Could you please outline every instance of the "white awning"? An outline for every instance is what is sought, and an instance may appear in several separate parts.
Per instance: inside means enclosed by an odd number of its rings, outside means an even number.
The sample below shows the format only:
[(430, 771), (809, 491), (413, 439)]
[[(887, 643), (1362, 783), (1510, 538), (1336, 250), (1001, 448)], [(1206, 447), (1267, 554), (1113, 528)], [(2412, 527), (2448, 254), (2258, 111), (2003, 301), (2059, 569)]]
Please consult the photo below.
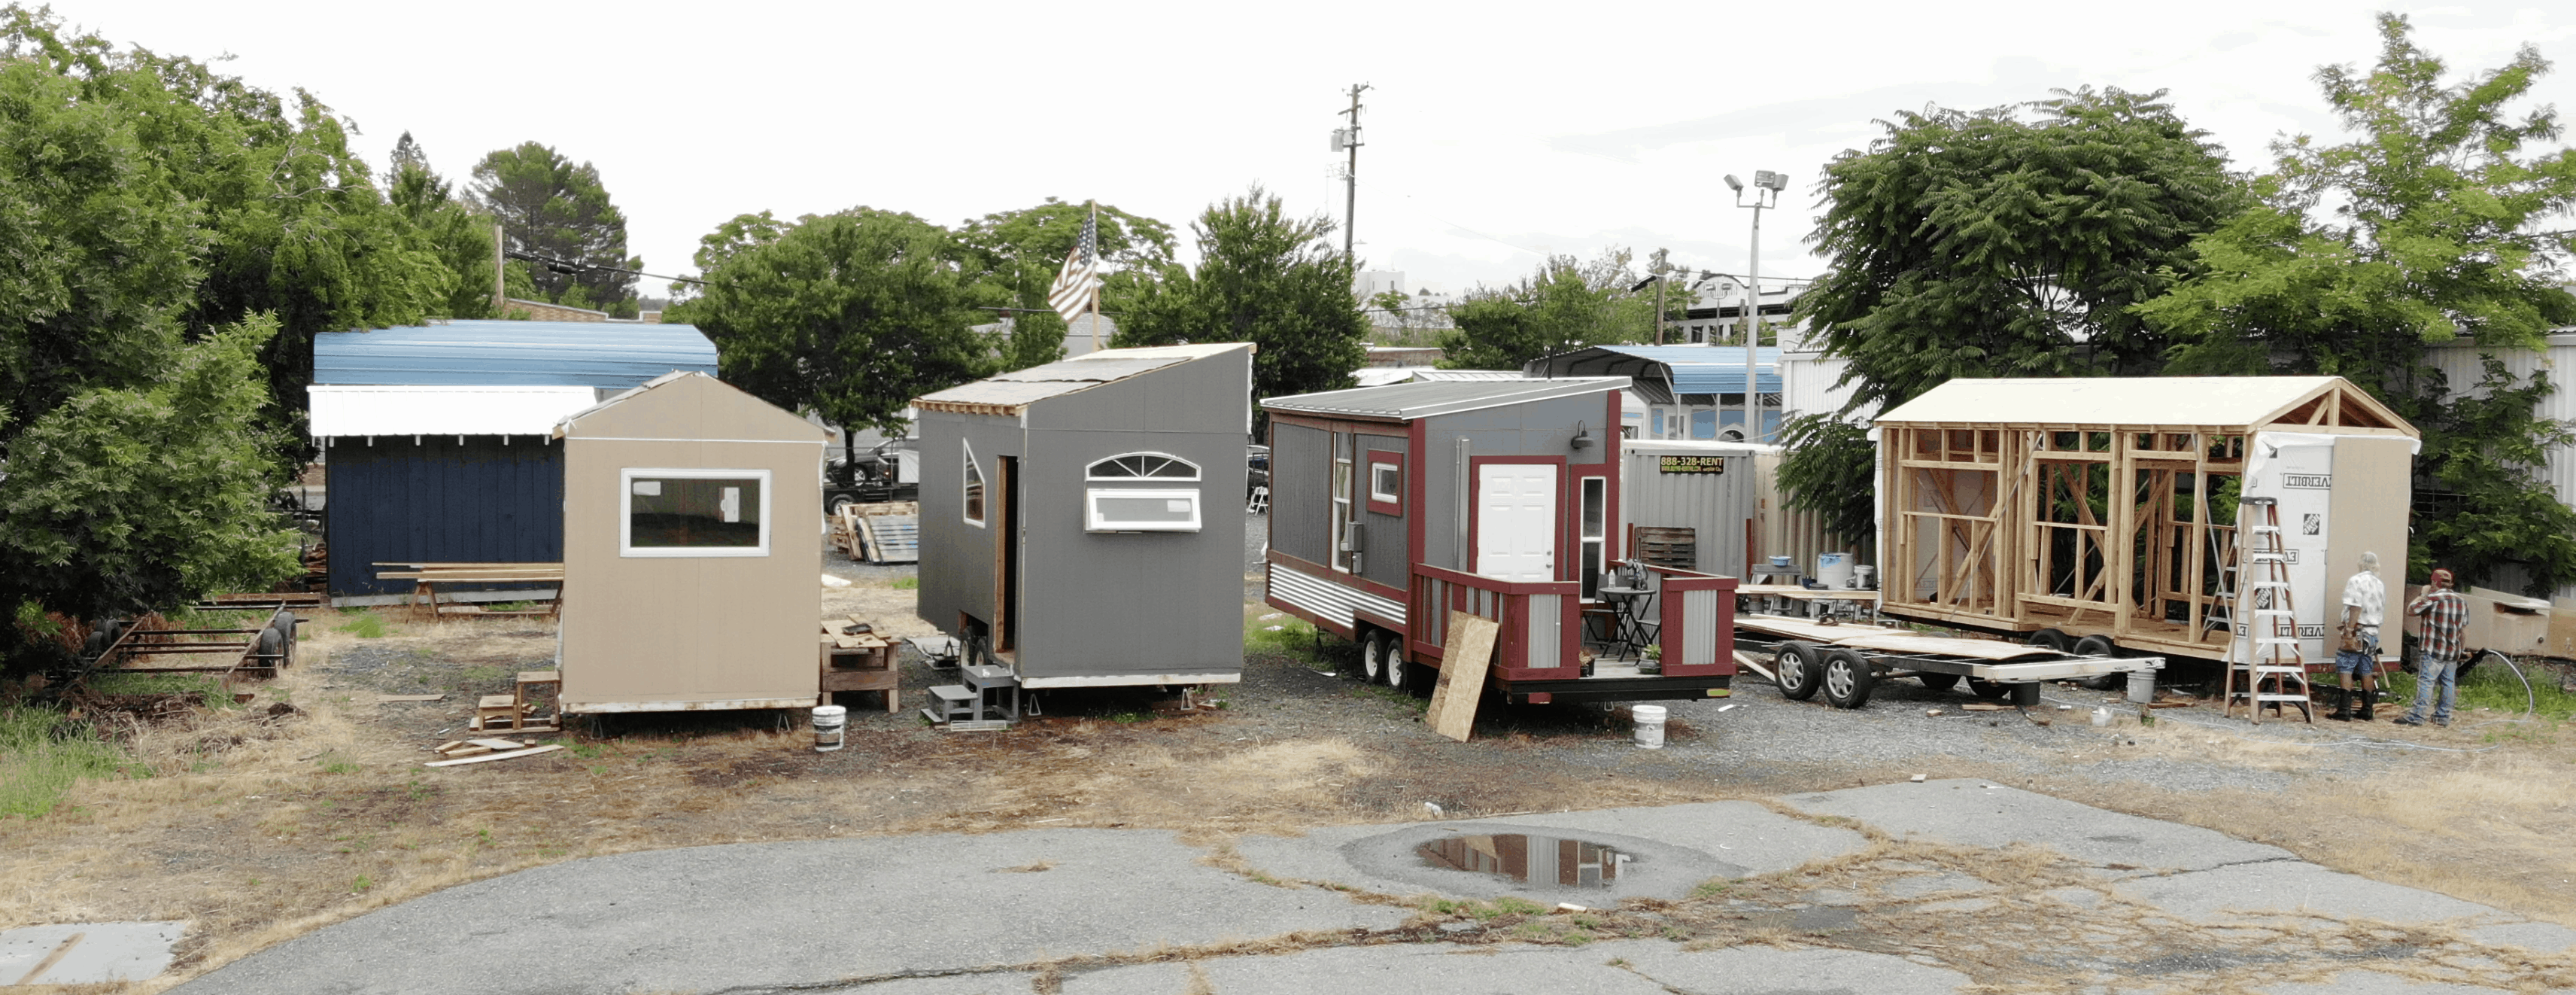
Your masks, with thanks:
[(586, 386), (309, 386), (311, 436), (320, 437), (427, 435), (547, 435), (563, 417), (596, 405), (598, 392)]

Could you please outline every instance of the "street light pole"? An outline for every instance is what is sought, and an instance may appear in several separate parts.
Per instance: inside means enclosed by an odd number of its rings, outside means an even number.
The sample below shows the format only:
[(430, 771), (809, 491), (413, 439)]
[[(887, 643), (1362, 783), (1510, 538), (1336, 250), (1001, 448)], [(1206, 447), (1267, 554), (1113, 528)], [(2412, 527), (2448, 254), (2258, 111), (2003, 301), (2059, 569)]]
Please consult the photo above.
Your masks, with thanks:
[(1762, 442), (1764, 437), (1760, 421), (1761, 405), (1758, 388), (1758, 346), (1761, 328), (1759, 281), (1760, 214), (1764, 208), (1776, 206), (1778, 193), (1785, 188), (1785, 175), (1763, 169), (1755, 174), (1752, 203), (1746, 203), (1744, 185), (1733, 175), (1727, 175), (1724, 180), (1736, 194), (1737, 206), (1753, 209), (1751, 261), (1746, 300), (1746, 378), (1744, 384), (1744, 438), (1750, 442)]

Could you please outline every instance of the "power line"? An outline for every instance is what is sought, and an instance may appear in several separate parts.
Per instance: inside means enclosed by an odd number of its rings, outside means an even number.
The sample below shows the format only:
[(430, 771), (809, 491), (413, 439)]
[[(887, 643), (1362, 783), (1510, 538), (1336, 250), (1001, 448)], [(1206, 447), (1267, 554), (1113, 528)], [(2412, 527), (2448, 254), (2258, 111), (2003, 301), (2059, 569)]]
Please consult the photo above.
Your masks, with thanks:
[(521, 251), (504, 249), (504, 255), (510, 259), (535, 263), (545, 266), (548, 271), (559, 274), (571, 275), (587, 272), (615, 272), (685, 283), (705, 285), (706, 281), (695, 278), (657, 275), (634, 269), (551, 258)]

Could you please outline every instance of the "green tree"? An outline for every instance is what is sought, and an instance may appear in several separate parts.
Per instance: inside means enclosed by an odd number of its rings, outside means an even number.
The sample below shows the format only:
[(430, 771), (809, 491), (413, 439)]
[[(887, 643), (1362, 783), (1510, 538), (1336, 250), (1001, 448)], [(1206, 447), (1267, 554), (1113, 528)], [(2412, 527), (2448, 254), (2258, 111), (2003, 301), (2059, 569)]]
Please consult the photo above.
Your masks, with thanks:
[(1244, 195), (1213, 203), (1191, 226), (1202, 258), (1196, 271), (1170, 264), (1156, 277), (1106, 287), (1104, 302), (1125, 316), (1114, 345), (1130, 346), (1196, 342), (1255, 342), (1254, 385), (1255, 399), (1350, 387), (1353, 372), (1364, 364), (1367, 323), (1352, 292), (1355, 262), (1332, 245), (1333, 222), (1319, 215), (1303, 219), (1288, 218), (1281, 201), (1256, 185)]
[(548, 266), (531, 267), (534, 284), (545, 300), (569, 306), (601, 309), (622, 317), (632, 317), (636, 274), (599, 268), (641, 269), (643, 262), (627, 255), (626, 220), (606, 190), (596, 167), (587, 162), (577, 164), (551, 147), (533, 141), (487, 154), (473, 169), (472, 198), (501, 222), (508, 248), (572, 264), (565, 273)]
[(898, 429), (910, 399), (984, 375), (991, 368), (972, 329), (991, 290), (976, 285), (966, 265), (970, 253), (945, 230), (911, 215), (861, 207), (776, 228), (766, 214), (740, 216), (706, 240), (701, 261), (714, 260), (699, 295), (684, 305), (684, 315), (718, 345), (722, 378), (780, 407), (813, 412), (843, 428)]
[(2381, 57), (2370, 73), (2329, 65), (2315, 75), (2324, 96), (2355, 140), (2330, 146), (2304, 136), (2274, 144), (2277, 167), (2254, 184), (2259, 201), (2194, 243), (2205, 269), (2135, 311), (2176, 340), (2171, 372), (2198, 374), (2324, 373), (2344, 376), (2369, 390), (2425, 432), (2425, 448), (2417, 463), (2419, 504), (2439, 511), (2419, 518), (2411, 557), (2417, 578), (2436, 560), (2453, 565), (2472, 583), (2513, 562), (2525, 565), (2531, 594), (2576, 581), (2576, 514), (2554, 499), (2535, 472), (2566, 429), (2534, 417), (2532, 405), (2554, 389), (2545, 375), (2520, 381), (2494, 362), (2467, 397), (2447, 399), (2452, 387), (2423, 361), (2425, 345), (2466, 339), (2487, 350), (2536, 348), (2552, 326), (2576, 321), (2576, 300), (2558, 285), (2564, 260), (2576, 249), (2576, 232), (2546, 225), (2576, 206), (2576, 151), (2525, 154), (2526, 146), (2560, 136), (2556, 114), (2546, 106), (2514, 120), (2507, 111), (2550, 66), (2528, 46), (2501, 68), (2446, 87), (2444, 63), (2413, 45), (2406, 17), (2381, 15)]
[(1971, 112), (1938, 108), (1898, 113), (1868, 150), (1847, 151), (1830, 162), (1819, 186), (1827, 207), (1809, 241), (1830, 259), (1828, 269), (1798, 301), (1792, 320), (1820, 330), (1825, 352), (1850, 359), (1844, 382), (1856, 385), (1849, 411), (1817, 414), (1784, 426), (1783, 480), (1796, 486), (1790, 501), (1864, 537), (1873, 532), (1868, 444), (1860, 434), (1836, 426), (1839, 419), (1903, 402), (1953, 377), (2152, 375), (2160, 370), (2170, 341), (2130, 309), (2196, 271), (2191, 239), (2214, 229), (2249, 202), (2239, 181), (2226, 172), (2221, 150), (2161, 102), (2162, 92), (2139, 94), (2114, 89), (2062, 91), (2053, 99)]
[(431, 170), (418, 144), (407, 131), (397, 144), (388, 174), (387, 199), (411, 226), (418, 248), (440, 259), (439, 288), (430, 310), (434, 317), (474, 319), (496, 317), (493, 282), (495, 249), (491, 219), (454, 196), (453, 184)]
[[(1061, 359), (1067, 326), (1048, 304), (1047, 297), (1090, 212), (1089, 205), (1068, 203), (1051, 197), (1036, 207), (990, 214), (964, 223), (957, 236), (974, 254), (985, 279), (1007, 294), (1007, 306), (1022, 310), (1010, 313), (1010, 336), (999, 348), (1002, 369), (1020, 369)], [(1173, 263), (1174, 235), (1168, 224), (1102, 204), (1099, 210), (1098, 244), (1103, 281), (1129, 287), (1141, 274), (1156, 274)]]
[[(1510, 288), (1477, 290), (1449, 311), (1456, 328), (1440, 336), (1444, 368), (1517, 370), (1532, 359), (1585, 346), (1652, 341), (1654, 326), (1654, 294), (1637, 292), (1638, 275), (1628, 249), (1613, 247), (1586, 264), (1569, 255), (1552, 256), (1531, 275)], [(1667, 293), (1667, 319), (1686, 313), (1682, 295)]]

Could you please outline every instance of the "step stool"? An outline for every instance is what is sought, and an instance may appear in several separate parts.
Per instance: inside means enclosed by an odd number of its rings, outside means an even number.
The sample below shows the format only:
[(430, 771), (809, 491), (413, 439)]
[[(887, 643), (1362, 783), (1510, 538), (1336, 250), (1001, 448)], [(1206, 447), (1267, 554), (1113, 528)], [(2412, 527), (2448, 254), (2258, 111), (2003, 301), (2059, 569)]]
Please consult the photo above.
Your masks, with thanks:
[(928, 689), (933, 705), (922, 713), (936, 723), (946, 723), (959, 720), (973, 720), (979, 718), (980, 708), (979, 695), (965, 686), (959, 685), (938, 685)]
[[(559, 669), (516, 672), (513, 696), (515, 711), (521, 723), (513, 728), (519, 731), (557, 731), (562, 724), (561, 705), (561, 678)], [(551, 704), (553, 714), (541, 718), (536, 716), (536, 701), (532, 699), (531, 690), (544, 689), (543, 699)]]
[(479, 697), (474, 721), (470, 729), (487, 732), (505, 729), (517, 731), (522, 724), (517, 695), (485, 695)]

